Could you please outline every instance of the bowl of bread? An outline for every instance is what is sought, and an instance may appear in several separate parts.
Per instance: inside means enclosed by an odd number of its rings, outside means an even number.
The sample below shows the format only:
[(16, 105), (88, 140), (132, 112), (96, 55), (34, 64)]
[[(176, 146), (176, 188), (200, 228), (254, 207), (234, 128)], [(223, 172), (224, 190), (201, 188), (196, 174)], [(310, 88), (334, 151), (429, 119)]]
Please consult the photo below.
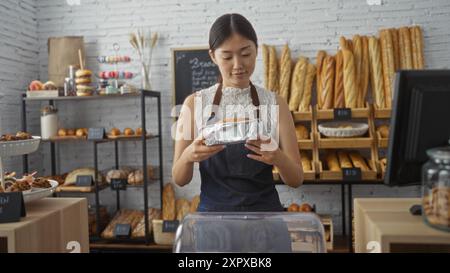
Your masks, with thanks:
[(327, 137), (338, 138), (348, 138), (362, 136), (366, 134), (369, 128), (368, 124), (364, 123), (350, 122), (344, 121), (342, 122), (329, 122), (323, 123), (318, 125), (318, 129), (321, 134)]

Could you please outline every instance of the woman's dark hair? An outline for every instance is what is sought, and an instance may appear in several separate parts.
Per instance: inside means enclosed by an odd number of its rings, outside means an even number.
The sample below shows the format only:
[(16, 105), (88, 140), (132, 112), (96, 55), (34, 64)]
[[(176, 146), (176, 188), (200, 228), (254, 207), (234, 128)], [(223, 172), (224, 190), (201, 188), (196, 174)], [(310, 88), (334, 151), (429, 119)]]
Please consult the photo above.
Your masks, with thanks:
[(221, 16), (215, 21), (211, 27), (209, 35), (209, 46), (210, 50), (214, 51), (227, 39), (234, 33), (240, 34), (242, 36), (254, 42), (257, 49), (258, 48), (257, 37), (256, 33), (253, 27), (249, 21), (243, 16), (239, 14), (234, 13), (230, 14), (226, 14)]

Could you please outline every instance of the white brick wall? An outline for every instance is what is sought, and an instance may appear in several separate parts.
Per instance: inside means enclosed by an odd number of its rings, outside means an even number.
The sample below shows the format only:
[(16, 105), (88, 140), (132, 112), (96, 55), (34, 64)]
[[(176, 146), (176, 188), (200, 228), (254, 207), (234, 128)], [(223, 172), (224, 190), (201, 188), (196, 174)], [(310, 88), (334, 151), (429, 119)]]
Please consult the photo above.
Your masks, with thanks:
[[(96, 63), (95, 56), (112, 54), (112, 45), (115, 41), (120, 44), (123, 53), (135, 57), (128, 41), (128, 33), (138, 27), (150, 28), (159, 32), (161, 38), (154, 53), (152, 82), (154, 89), (161, 91), (163, 104), (164, 170), (166, 181), (170, 180), (173, 147), (170, 137), (170, 129), (172, 120), (169, 115), (172, 104), (170, 47), (207, 45), (209, 27), (215, 19), (223, 13), (236, 12), (243, 14), (253, 23), (261, 43), (280, 45), (288, 42), (295, 56), (304, 55), (314, 59), (317, 49), (325, 49), (333, 53), (337, 48), (339, 35), (376, 34), (379, 28), (418, 24), (424, 29), (426, 62), (429, 68), (448, 68), (450, 63), (450, 31), (447, 26), (450, 21), (450, 2), (443, 0), (408, 1), (404, 0), (383, 0), (384, 6), (368, 6), (364, 0), (335, 1), (327, 0), (294, 1), (216, 0), (80, 0), (81, 6), (68, 6), (64, 0), (41, 0), (36, 1), (2, 1), (1, 5), (13, 10), (6, 15), (14, 17), (13, 24), (2, 24), (0, 35), (8, 35), (9, 47), (5, 51), (1, 40), (0, 59), (0, 98), (3, 94), (1, 113), (5, 128), (14, 129), (18, 102), (16, 95), (24, 88), (27, 82), (38, 74), (41, 80), (47, 80), (47, 39), (52, 36), (81, 35), (85, 37), (87, 53), (87, 66), (94, 70), (110, 68)], [(93, 124), (122, 127), (128, 126), (135, 127), (137, 122), (135, 114), (130, 114), (131, 109), (138, 111), (138, 104), (131, 102), (120, 102), (104, 101), (73, 105), (67, 105), (64, 111), (69, 114), (62, 117), (64, 127), (88, 126)], [(340, 232), (340, 186), (304, 186), (299, 189), (290, 189), (284, 186), (277, 186), (283, 203), (307, 201), (316, 204), (320, 213), (332, 213), (337, 228)], [(418, 188), (387, 188), (383, 186), (356, 186), (354, 190), (354, 196), (418, 196)], [(62, 172), (85, 164), (79, 151), (90, 153), (89, 146), (60, 146), (59, 160)], [(176, 191), (179, 196), (191, 197), (199, 191), (199, 176), (197, 172), (191, 184)], [(127, 151), (123, 162), (131, 165), (140, 161), (133, 144), (128, 144), (120, 150)], [(100, 164), (103, 169), (112, 166), (111, 150), (104, 148), (100, 154), (105, 156)], [(262, 83), (262, 62), (259, 56), (253, 80), (256, 84)], [(114, 204), (114, 197), (106, 190), (102, 195), (105, 204)], [(158, 188), (155, 184), (149, 191), (153, 197), (152, 206), (158, 198)], [(133, 193), (129, 192), (126, 201), (137, 206), (139, 199), (133, 198)], [(122, 67), (135, 72), (139, 71), (136, 62)], [(14, 58), (10, 57), (18, 42), (24, 50), (18, 50)], [(44, 169), (49, 170), (48, 154), (45, 154)], [(157, 148), (155, 140), (148, 151), (153, 151)], [(25, 38), (16, 39), (23, 32), (27, 33)], [(149, 124), (154, 127), (156, 123), (153, 119)], [(139, 84), (139, 79), (134, 79), (134, 83)], [(33, 123), (38, 126), (38, 119)]]

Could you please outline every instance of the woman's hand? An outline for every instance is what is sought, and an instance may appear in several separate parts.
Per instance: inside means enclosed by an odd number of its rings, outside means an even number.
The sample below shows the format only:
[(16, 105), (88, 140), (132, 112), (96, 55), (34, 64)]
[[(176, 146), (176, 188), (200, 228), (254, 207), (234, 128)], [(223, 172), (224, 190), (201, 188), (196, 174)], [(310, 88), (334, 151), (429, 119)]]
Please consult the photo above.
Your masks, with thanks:
[(208, 146), (204, 144), (204, 139), (201, 133), (198, 138), (193, 141), (186, 149), (185, 151), (187, 154), (187, 160), (190, 162), (199, 162), (205, 160), (221, 151), (225, 148), (225, 145), (220, 145)]
[(281, 151), (277, 143), (270, 138), (264, 140), (264, 139), (259, 138), (256, 140), (247, 140), (245, 146), (247, 148), (256, 154), (248, 154), (247, 157), (271, 165), (276, 165), (279, 161)]

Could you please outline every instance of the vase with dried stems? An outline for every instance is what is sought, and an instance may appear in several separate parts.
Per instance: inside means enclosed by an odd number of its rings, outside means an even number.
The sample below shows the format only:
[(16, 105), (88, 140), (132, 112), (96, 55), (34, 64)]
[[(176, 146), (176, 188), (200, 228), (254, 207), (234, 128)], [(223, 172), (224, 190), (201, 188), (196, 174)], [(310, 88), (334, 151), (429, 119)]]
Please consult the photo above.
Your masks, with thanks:
[(138, 54), (141, 67), (141, 75), (142, 79), (141, 88), (145, 90), (151, 90), (151, 65), (153, 50), (155, 47), (158, 39), (158, 35), (157, 31), (152, 34), (150, 30), (146, 35), (143, 30), (139, 29), (130, 34), (130, 43), (137, 53)]

